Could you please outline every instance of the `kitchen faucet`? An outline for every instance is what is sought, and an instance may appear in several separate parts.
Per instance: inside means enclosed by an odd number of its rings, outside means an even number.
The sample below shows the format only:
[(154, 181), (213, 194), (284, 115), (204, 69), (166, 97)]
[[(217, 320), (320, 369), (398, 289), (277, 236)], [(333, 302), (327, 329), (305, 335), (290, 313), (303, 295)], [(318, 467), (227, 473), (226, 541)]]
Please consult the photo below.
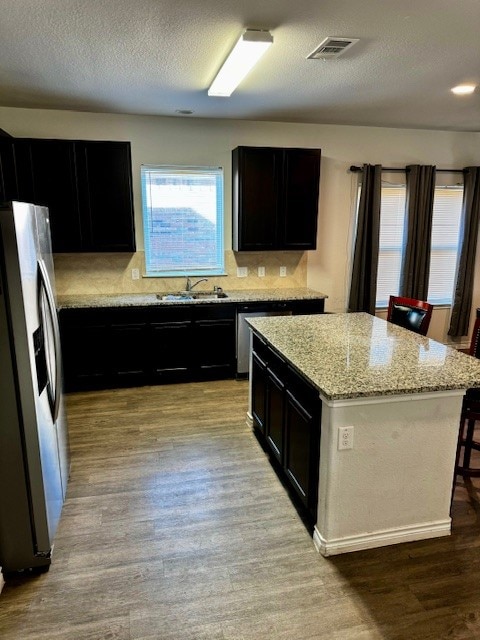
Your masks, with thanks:
[(192, 284), (189, 276), (187, 276), (186, 285), (186, 289), (184, 289), (188, 292), (190, 291), (196, 286), (200, 283), (204, 281), (208, 281), (208, 278), (202, 278), (198, 280)]

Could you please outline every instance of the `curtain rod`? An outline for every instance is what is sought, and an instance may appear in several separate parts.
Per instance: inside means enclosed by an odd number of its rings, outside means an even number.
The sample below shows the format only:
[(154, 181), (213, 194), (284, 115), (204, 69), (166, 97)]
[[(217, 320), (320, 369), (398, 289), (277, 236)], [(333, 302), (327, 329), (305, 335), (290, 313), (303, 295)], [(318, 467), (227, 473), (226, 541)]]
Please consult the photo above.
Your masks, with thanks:
[[(382, 167), (382, 171), (389, 172), (402, 172), (407, 173), (407, 168)], [(465, 173), (465, 169), (436, 169), (436, 172), (457, 173)], [(363, 168), (358, 166), (352, 165), (350, 167), (350, 171), (355, 173), (363, 171)]]

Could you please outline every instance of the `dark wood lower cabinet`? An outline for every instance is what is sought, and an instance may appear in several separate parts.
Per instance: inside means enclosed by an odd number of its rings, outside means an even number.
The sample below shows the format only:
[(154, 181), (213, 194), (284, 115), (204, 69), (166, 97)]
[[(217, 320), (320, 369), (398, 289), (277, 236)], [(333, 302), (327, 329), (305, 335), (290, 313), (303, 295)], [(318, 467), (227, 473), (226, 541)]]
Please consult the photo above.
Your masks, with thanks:
[(115, 386), (124, 386), (139, 385), (144, 384), (148, 373), (145, 361), (144, 355), (146, 347), (146, 326), (144, 322), (139, 324), (112, 324), (110, 328), (110, 358), (109, 369), (111, 373), (112, 381)]
[(287, 488), (307, 527), (311, 528), (316, 521), (318, 494), (320, 439), (321, 403), (318, 392), (285, 361), (258, 337), (254, 335), (253, 342), (251, 390), (252, 394), (252, 414), (255, 430), (262, 445), (271, 456), (272, 464)]
[(267, 419), (265, 423), (265, 432), (267, 443), (273, 454), (280, 463), (282, 461), (284, 453), (284, 407), (285, 385), (267, 366), (267, 402), (266, 413)]
[(104, 316), (96, 310), (86, 315), (82, 310), (65, 316), (60, 313), (62, 350), (65, 387), (67, 391), (101, 388), (108, 386), (108, 366), (110, 353), (107, 326)]
[(292, 487), (305, 507), (315, 516), (318, 495), (319, 443), (319, 422), (320, 418), (316, 403), (310, 404), (307, 408), (287, 389), (285, 403), (285, 450), (284, 467)]
[[(262, 310), (290, 310), (293, 314), (323, 313), (324, 299), (292, 300), (276, 303), (249, 303), (245, 305), (232, 302), (163, 305), (147, 307), (66, 308), (60, 311), (60, 317), (65, 383), (68, 391), (212, 379), (224, 379), (236, 376), (236, 319), (239, 312)], [(266, 369), (266, 356), (257, 355), (256, 367), (264, 372), (264, 389), (257, 388), (258, 399), (254, 398), (259, 429), (264, 430), (266, 405), (259, 397), (269, 398), (270, 404), (275, 402), (275, 384), (280, 387), (285, 363), (271, 350), (268, 356), (268, 375)], [(269, 440), (279, 459), (283, 456), (282, 448), (284, 438), (282, 428), (275, 426), (270, 427)], [(283, 406), (273, 407), (269, 413), (283, 414)], [(284, 395), (284, 390), (278, 389), (278, 399)]]
[(255, 352), (252, 353), (252, 401), (252, 414), (255, 425), (263, 435), (265, 434), (266, 414), (267, 382), (267, 373), (266, 362)]
[(232, 304), (224, 304), (220, 305), (193, 306), (192, 352), (196, 355), (192, 365), (197, 379), (218, 379), (231, 377), (235, 373), (236, 367), (236, 306)]
[(179, 319), (152, 323), (150, 329), (149, 342), (152, 376), (158, 382), (170, 382), (187, 380), (191, 366), (191, 332), (192, 322), (188, 319), (183, 320)]
[(60, 321), (64, 367), (65, 389), (70, 391), (209, 379), (234, 377), (236, 368), (235, 339), (235, 305), (199, 305), (185, 306), (179, 305), (160, 308), (65, 309), (60, 312)]

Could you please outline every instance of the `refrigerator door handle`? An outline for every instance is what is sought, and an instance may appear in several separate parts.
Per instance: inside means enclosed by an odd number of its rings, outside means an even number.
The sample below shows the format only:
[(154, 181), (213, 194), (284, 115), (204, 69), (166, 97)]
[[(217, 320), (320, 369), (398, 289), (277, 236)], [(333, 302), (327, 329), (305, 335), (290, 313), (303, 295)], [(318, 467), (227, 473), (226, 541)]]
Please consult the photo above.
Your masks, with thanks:
[(38, 265), (40, 280), (40, 285), (43, 289), (47, 301), (48, 309), (52, 324), (53, 331), (54, 345), (55, 373), (55, 379), (54, 381), (55, 387), (52, 391), (53, 399), (53, 406), (51, 407), (53, 423), (55, 423), (58, 417), (60, 404), (62, 380), (61, 379), (61, 356), (60, 333), (54, 295), (51, 285), (46, 266), (43, 260), (39, 258)]

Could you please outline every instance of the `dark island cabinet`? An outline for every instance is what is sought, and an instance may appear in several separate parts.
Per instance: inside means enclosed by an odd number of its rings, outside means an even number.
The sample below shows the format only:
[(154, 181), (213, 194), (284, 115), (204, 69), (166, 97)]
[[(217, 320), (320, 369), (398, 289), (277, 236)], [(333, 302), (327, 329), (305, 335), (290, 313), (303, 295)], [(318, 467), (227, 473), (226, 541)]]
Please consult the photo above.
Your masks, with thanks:
[(252, 414), (255, 431), (261, 443), (271, 456), (272, 462), (286, 484), (308, 526), (315, 524), (318, 495), (321, 403), (318, 392), (258, 336), (254, 335), (253, 339), (251, 395), (252, 399)]
[(257, 346), (257, 351), (253, 351), (252, 356), (252, 385), (251, 389), (252, 395), (251, 401), (252, 405), (251, 407), (253, 420), (257, 429), (265, 436), (265, 430), (267, 410), (266, 406), (267, 400), (267, 388), (268, 384), (266, 360), (259, 355)]
[(318, 482), (319, 460), (321, 403), (318, 392), (300, 377), (289, 366), (287, 375), (289, 387), (286, 391), (285, 402), (285, 449), (284, 468), (293, 489), (302, 503), (315, 518), (316, 513), (318, 494)]
[(278, 461), (282, 463), (284, 452), (284, 407), (285, 385), (281, 379), (277, 377), (273, 371), (267, 367), (267, 394), (266, 398), (267, 402), (266, 412), (265, 433), (268, 445), (271, 451)]
[(0, 199), (5, 200), (21, 200), (49, 207), (53, 252), (130, 252), (135, 250), (135, 243), (130, 142), (123, 142), (12, 138), (1, 137), (0, 142)]
[(215, 307), (207, 305), (172, 306), (162, 308), (136, 308), (64, 309), (60, 310), (60, 319), (65, 385), (67, 391), (94, 389), (234, 377), (236, 368), (235, 341), (235, 305), (225, 305)]
[(237, 251), (294, 250), (300, 251), (317, 248), (316, 247), (321, 150), (317, 149), (309, 149), (262, 147), (238, 147), (232, 151), (232, 173), (233, 249)]

